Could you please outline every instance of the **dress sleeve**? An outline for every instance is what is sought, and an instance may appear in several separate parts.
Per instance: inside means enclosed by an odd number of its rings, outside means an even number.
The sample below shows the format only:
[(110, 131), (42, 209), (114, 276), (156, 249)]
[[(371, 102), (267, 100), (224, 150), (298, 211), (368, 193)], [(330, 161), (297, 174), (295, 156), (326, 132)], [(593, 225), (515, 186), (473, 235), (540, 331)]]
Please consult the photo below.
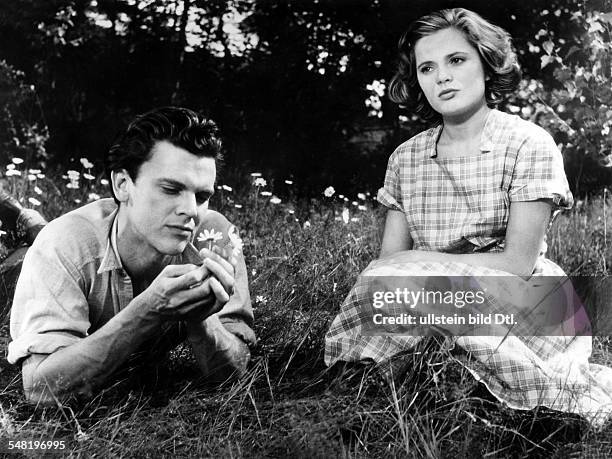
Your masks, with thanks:
[(400, 177), (399, 150), (396, 150), (389, 159), (383, 186), (378, 190), (377, 199), (381, 204), (390, 209), (403, 212), (400, 183)]
[(519, 150), (516, 161), (509, 190), (509, 198), (511, 202), (522, 201), (532, 201), (540, 199), (550, 199), (557, 209), (570, 209), (573, 203), (573, 198), (569, 188), (567, 179), (565, 174), (562, 156), (553, 139), (547, 132), (539, 127), (535, 134), (527, 138)]
[[(229, 300), (223, 307), (221, 311), (214, 315), (218, 318), (225, 328), (249, 345), (254, 345), (256, 342), (256, 338), (253, 328), (253, 323), (254, 319), (248, 285), (247, 269), (242, 251), (237, 255), (237, 262), (235, 274), (235, 289)], [(209, 210), (203, 218), (198, 228), (196, 235), (205, 230), (213, 232), (221, 233), (222, 239), (217, 240), (214, 244), (220, 247), (232, 249), (232, 244), (228, 236), (229, 229), (232, 225), (224, 216), (217, 212)], [(204, 242), (198, 242), (196, 238), (195, 244), (198, 250), (206, 246)]]
[(46, 227), (38, 236), (24, 258), (21, 273), (16, 286), (10, 321), (10, 331), (12, 340), (9, 344), (7, 360), (13, 365), (33, 354), (51, 354), (61, 348), (69, 346), (86, 336), (90, 326), (88, 302), (84, 293), (84, 283), (77, 274), (74, 266), (65, 252), (53, 242), (59, 239), (53, 236), (53, 228)]

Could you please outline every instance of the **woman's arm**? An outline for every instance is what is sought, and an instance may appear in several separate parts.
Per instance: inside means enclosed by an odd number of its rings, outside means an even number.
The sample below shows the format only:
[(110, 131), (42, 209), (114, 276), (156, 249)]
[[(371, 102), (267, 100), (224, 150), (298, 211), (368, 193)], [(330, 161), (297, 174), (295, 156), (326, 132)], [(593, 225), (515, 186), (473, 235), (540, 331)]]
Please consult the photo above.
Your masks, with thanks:
[(410, 235), (407, 223), (406, 218), (403, 212), (395, 210), (388, 210), (384, 230), (379, 258), (385, 257), (394, 253), (411, 249), (414, 244)]
[(503, 271), (523, 277), (531, 277), (544, 238), (549, 221), (552, 207), (548, 200), (539, 200), (524, 202), (511, 202), (508, 225), (506, 233), (504, 252), (488, 253), (452, 254), (429, 251), (409, 251), (414, 261), (459, 262)]

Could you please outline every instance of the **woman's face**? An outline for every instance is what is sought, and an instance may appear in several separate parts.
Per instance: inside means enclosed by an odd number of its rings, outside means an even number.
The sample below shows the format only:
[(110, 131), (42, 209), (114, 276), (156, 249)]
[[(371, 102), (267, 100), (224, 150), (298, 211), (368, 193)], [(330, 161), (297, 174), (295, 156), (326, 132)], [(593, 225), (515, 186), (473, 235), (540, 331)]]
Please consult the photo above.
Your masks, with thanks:
[(445, 119), (465, 120), (486, 105), (485, 90), (485, 72), (478, 51), (467, 41), (462, 32), (452, 28), (447, 28), (420, 39), (416, 43), (414, 49), (418, 82), (427, 100), (433, 109)]

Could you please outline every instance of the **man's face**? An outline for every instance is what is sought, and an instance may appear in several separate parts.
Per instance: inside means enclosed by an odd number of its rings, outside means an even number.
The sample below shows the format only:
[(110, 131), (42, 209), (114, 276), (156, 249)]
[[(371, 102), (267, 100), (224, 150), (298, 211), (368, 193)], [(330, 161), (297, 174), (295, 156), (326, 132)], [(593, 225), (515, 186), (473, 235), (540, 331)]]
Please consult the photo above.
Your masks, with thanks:
[(194, 230), (198, 225), (202, 214), (208, 207), (209, 200), (213, 193), (216, 173), (215, 160), (209, 157), (199, 157), (166, 141), (158, 141), (153, 146), (150, 159), (144, 162), (141, 166), (136, 180), (128, 180), (127, 202), (120, 203), (126, 216), (126, 235), (132, 239), (132, 246), (137, 250), (150, 250), (163, 255), (174, 255), (182, 253), (191, 237)]

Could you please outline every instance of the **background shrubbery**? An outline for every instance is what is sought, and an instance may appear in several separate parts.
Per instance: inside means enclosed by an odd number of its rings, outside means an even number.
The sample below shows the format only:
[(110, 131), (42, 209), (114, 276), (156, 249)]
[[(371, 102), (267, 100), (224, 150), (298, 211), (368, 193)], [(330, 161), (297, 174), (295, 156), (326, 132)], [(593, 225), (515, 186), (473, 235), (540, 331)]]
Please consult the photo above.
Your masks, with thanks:
[(298, 195), (315, 195), (330, 183), (347, 193), (380, 186), (387, 158), (394, 147), (425, 126), (407, 108), (397, 108), (386, 99), (386, 85), (395, 70), (397, 40), (411, 20), (436, 8), (460, 6), (471, 8), (507, 29), (513, 36), (525, 77), (519, 92), (503, 104), (505, 109), (541, 124), (552, 133), (563, 151), (572, 190), (580, 196), (597, 192), (612, 182), (612, 105), (611, 52), (612, 0), (457, 1), (333, 0), (290, 1), (286, 0), (56, 0), (50, 1), (22, 0), (0, 3), (0, 111), (0, 161), (18, 156), (33, 166), (38, 160), (70, 168), (81, 156), (99, 162), (116, 132), (138, 113), (159, 105), (180, 104), (205, 112), (220, 124), (227, 143), (227, 170), (264, 170), (271, 179), (298, 178)]

